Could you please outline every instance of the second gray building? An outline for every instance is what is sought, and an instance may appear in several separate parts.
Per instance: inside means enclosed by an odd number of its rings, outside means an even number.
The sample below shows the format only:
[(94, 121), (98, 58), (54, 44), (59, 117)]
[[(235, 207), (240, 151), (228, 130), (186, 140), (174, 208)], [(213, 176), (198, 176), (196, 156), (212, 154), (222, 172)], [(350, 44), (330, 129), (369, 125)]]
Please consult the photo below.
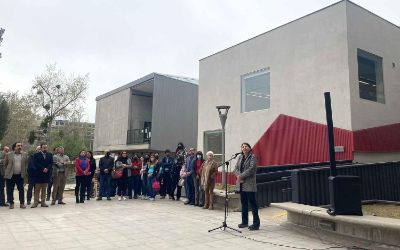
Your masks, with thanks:
[(197, 120), (198, 98), (198, 80), (191, 78), (174, 76), (156, 73), (152, 73), (114, 90), (97, 97), (96, 100), (96, 124), (94, 140), (94, 152), (101, 152), (107, 149), (114, 151), (126, 150), (133, 152), (140, 152), (161, 151), (168, 148), (174, 151), (178, 142), (183, 142), (186, 147), (196, 146), (197, 142)]

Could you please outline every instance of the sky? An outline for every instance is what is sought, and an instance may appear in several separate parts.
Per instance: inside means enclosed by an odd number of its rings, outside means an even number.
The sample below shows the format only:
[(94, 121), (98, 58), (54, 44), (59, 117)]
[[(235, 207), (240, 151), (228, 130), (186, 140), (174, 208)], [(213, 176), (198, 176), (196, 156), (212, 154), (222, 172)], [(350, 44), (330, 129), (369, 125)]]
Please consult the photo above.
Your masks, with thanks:
[[(148, 74), (154, 72), (198, 78), (199, 60), (207, 56), (337, 2), (330, 0), (187, 0), (11, 0), (0, 0), (0, 27), (6, 29), (0, 49), (2, 56), (0, 60), (0, 91), (18, 91), (23, 94), (28, 92), (35, 76), (44, 72), (46, 65), (56, 63), (58, 68), (68, 74), (90, 74), (89, 89), (85, 98), (85, 121), (95, 122), (96, 97)], [(400, 26), (400, 0), (354, 0), (354, 2), (395, 24)]]

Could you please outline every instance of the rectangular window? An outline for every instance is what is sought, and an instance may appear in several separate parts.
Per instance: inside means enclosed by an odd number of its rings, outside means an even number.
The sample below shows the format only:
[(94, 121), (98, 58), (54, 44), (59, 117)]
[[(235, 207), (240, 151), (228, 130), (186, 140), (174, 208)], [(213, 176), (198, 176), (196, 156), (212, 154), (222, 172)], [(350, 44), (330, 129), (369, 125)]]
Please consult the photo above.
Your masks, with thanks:
[(205, 160), (206, 158), (206, 153), (209, 151), (213, 151), (214, 155), (214, 158), (216, 162), (222, 162), (222, 130), (215, 130), (213, 131), (205, 131), (204, 134), (204, 149), (203, 153)]
[(385, 103), (384, 92), (383, 74), (382, 65), (382, 58), (380, 57), (362, 50), (358, 49), (357, 52), (358, 69), (359, 87), (359, 92), (360, 98), (372, 101), (381, 103)]
[(262, 110), (270, 108), (270, 72), (264, 69), (253, 73), (242, 76), (241, 85), (241, 111), (244, 112), (254, 111), (258, 110)]

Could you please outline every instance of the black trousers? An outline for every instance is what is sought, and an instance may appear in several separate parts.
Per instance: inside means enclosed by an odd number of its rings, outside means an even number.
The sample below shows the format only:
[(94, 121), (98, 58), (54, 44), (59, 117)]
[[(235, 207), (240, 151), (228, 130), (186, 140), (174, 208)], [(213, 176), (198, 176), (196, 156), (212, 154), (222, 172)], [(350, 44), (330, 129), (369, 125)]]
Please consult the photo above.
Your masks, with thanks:
[(132, 182), (133, 196), (136, 197), (139, 195), (140, 195), (141, 183), (140, 175), (134, 175), (129, 178), (132, 178)]
[(179, 199), (180, 199), (181, 195), (182, 186), (180, 186), (178, 185), (179, 179), (176, 179), (176, 177), (173, 181), (171, 187), (172, 185), (170, 192), (171, 190), (170, 195), (172, 197), (174, 197), (175, 189), (177, 190), (176, 193), (176, 198)]
[(90, 199), (92, 196), (92, 184), (93, 176), (95, 175), (88, 175), (90, 176), (85, 176), (85, 187), (86, 195), (87, 199)]
[(53, 177), (51, 177), (47, 187), (47, 197), (46, 197), (48, 201), (52, 196), (51, 195), (52, 191), (53, 181)]
[(18, 175), (13, 175), (11, 179), (7, 179), (6, 181), (7, 189), (7, 202), (11, 204), (14, 204), (14, 196), (13, 198), (14, 189), (15, 185), (16, 185), (19, 192), (19, 196), (20, 204), (24, 204), (24, 189), (23, 184), (24, 186), (24, 181), (20, 174)]
[(86, 176), (75, 176), (76, 182), (75, 191), (76, 201), (79, 202), (79, 201), (82, 202), (84, 201), (85, 194), (86, 180)]
[(241, 191), (240, 193), (242, 209), (242, 223), (244, 224), (248, 224), (248, 216), (249, 202), (250, 204), (252, 209), (253, 219), (253, 225), (259, 227), (260, 225), (260, 219), (258, 213), (258, 209), (255, 192), (247, 192)]
[(28, 183), (27, 196), (27, 200), (28, 204), (30, 204), (33, 196), (33, 190), (35, 186), (35, 184), (33, 178), (29, 178), (28, 176)]
[(162, 184), (160, 188), (160, 195), (162, 196), (166, 196), (166, 194), (167, 194), (171, 195), (172, 181), (171, 175), (168, 173), (166, 173), (162, 175)]
[(0, 205), (4, 205), (6, 203), (5, 200), (5, 194), (4, 190), (5, 186), (5, 180), (4, 176), (0, 174)]
[(117, 179), (117, 195), (119, 196), (123, 196), (127, 195), (127, 177), (123, 176), (121, 178)]

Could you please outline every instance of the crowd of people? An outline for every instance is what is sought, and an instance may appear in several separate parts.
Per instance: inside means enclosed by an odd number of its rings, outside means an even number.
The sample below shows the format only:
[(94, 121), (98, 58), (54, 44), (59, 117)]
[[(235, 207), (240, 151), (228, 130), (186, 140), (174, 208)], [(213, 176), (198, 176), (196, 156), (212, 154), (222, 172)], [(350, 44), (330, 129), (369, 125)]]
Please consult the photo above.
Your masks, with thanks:
[[(213, 197), (218, 166), (211, 150), (204, 155), (200, 150), (196, 152), (194, 148), (186, 149), (183, 143), (179, 143), (174, 153), (166, 149), (162, 158), (158, 153), (141, 155), (128, 155), (127, 151), (122, 151), (114, 158), (108, 149), (100, 159), (98, 169), (92, 152), (81, 150), (79, 154), (74, 161), (75, 169), (75, 191), (76, 203), (83, 203), (97, 194), (97, 201), (105, 199), (110, 200), (117, 195), (117, 201), (123, 201), (129, 199), (141, 199), (154, 201), (158, 194), (160, 199), (180, 200), (183, 186), (187, 199), (183, 204), (202, 207), (204, 209), (214, 209)], [(10, 210), (14, 208), (14, 190), (17, 185), (21, 209), (26, 209), (25, 203), (24, 182), (28, 182), (27, 197), (27, 204), (36, 209), (39, 204), (43, 207), (48, 207), (46, 201), (51, 201), (51, 205), (64, 205), (63, 196), (67, 178), (67, 166), (72, 163), (68, 156), (64, 154), (64, 148), (60, 146), (53, 149), (53, 153), (48, 152), (48, 147), (45, 143), (37, 147), (35, 153), (29, 156), (22, 150), (22, 142), (15, 142), (11, 149), (5, 146), (0, 154), (0, 206), (9, 206)], [(248, 229), (253, 230), (258, 230), (260, 223), (255, 195), (256, 189), (255, 175), (256, 173), (257, 159), (251, 152), (251, 146), (247, 143), (242, 143), (242, 153), (234, 169), (237, 176), (237, 190), (241, 193), (242, 211), (242, 223), (237, 226), (241, 228), (248, 226), (248, 202), (252, 206), (253, 218), (253, 224)], [(93, 181), (100, 183), (98, 191), (93, 189)], [(6, 186), (7, 200), (5, 199), (4, 188)], [(32, 206), (32, 191), (34, 197)]]

